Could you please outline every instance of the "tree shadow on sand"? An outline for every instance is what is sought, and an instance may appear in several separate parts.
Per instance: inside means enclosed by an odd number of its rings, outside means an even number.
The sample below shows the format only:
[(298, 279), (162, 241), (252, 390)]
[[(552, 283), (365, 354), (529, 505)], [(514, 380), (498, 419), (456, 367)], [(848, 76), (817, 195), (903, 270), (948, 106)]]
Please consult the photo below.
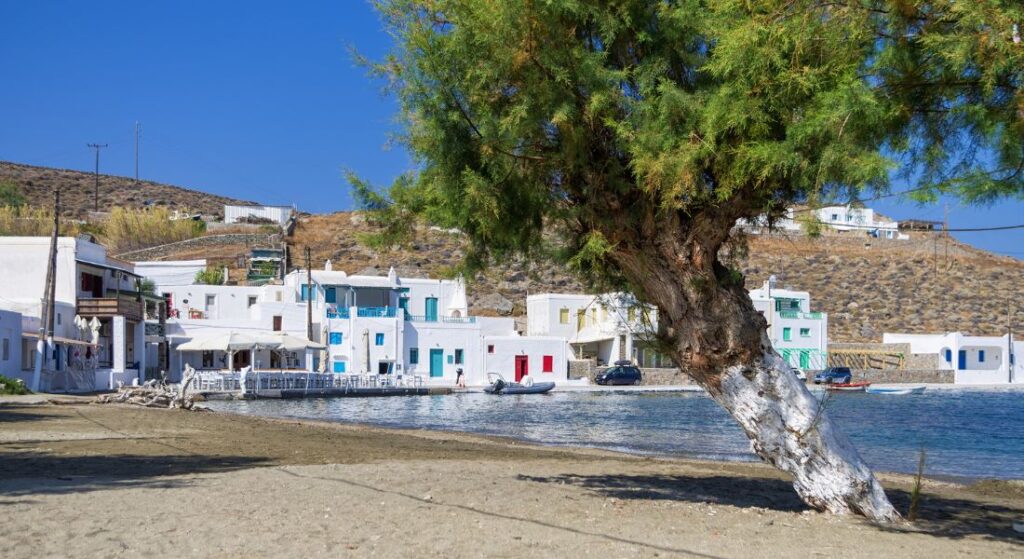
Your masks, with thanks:
[[(801, 512), (811, 509), (796, 496), (791, 483), (781, 479), (761, 478), (740, 478), (727, 476), (645, 475), (605, 475), (585, 476), (568, 474), (556, 476), (536, 476), (518, 475), (519, 480), (541, 483), (577, 486), (606, 497), (624, 500), (666, 500), (727, 505), (738, 507), (759, 507), (780, 512)], [(976, 535), (989, 539), (1024, 545), (1024, 540), (1012, 528), (1013, 521), (1024, 517), (1024, 507), (1002, 505), (936, 495), (925, 493), (922, 498), (917, 522), (889, 526), (877, 525), (878, 529), (898, 533), (923, 533), (939, 537), (955, 539)], [(904, 512), (909, 508), (910, 496), (908, 491), (890, 488), (886, 491), (896, 509)]]
[(50, 420), (54, 418), (46, 414), (35, 413), (31, 411), (26, 411), (39, 407), (36, 405), (29, 405), (5, 403), (0, 404), (0, 424), (7, 424), (17, 422)]
[(267, 465), (267, 459), (248, 457), (204, 455), (116, 455), (70, 456), (31, 452), (0, 453), (0, 505), (6, 501), (3, 497), (18, 497), (39, 494), (54, 494), (75, 493), (99, 490), (142, 487), (171, 488), (191, 484), (187, 478), (173, 478), (169, 476), (226, 472)]

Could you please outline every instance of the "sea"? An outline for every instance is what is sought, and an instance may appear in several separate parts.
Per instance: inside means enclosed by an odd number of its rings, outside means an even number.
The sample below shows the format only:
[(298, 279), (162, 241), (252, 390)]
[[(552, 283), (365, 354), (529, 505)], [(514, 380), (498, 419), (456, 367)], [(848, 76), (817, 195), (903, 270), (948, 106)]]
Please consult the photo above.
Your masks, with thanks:
[[(206, 404), (213, 409), (251, 415), (365, 424), (387, 427), (455, 431), (502, 436), (542, 444), (598, 448), (635, 454), (735, 461), (757, 461), (747, 438), (727, 413), (702, 392), (573, 391), (555, 392), (544, 395), (498, 396), (481, 393), (461, 393), (445, 395), (362, 398), (210, 401)], [(914, 474), (922, 450), (925, 454), (925, 475), (963, 480), (993, 479), (1024, 479), (1024, 390), (996, 389), (929, 389), (924, 394), (899, 396), (847, 393), (831, 395), (825, 404), (826, 412), (854, 443), (865, 460), (876, 470)]]

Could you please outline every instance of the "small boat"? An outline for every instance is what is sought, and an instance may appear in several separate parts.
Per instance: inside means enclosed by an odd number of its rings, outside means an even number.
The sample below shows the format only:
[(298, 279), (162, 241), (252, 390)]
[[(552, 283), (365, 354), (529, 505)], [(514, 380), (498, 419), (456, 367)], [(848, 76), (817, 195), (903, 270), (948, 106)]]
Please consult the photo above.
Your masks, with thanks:
[(872, 383), (865, 381), (860, 382), (840, 383), (834, 383), (825, 385), (826, 389), (831, 391), (854, 392), (864, 392)]
[(894, 395), (901, 395), (920, 394), (924, 392), (926, 388), (925, 386), (919, 386), (915, 387), (868, 387), (865, 391), (871, 394)]
[(549, 392), (554, 388), (555, 383), (551, 382), (533, 383), (531, 378), (527, 376), (527, 381), (523, 383), (511, 382), (506, 381), (499, 375), (495, 373), (490, 373), (489, 378), (494, 377), (489, 386), (485, 387), (484, 391), (490, 394), (501, 395), (530, 394), (541, 394)]

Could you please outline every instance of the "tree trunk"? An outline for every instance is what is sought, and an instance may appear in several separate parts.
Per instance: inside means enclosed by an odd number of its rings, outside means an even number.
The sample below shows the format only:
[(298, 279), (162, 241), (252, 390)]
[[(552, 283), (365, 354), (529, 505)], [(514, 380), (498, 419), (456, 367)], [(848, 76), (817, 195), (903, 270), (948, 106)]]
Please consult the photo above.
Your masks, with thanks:
[(717, 251), (728, 236), (729, 228), (690, 221), (684, 229), (678, 221), (660, 220), (648, 239), (632, 243), (620, 240), (610, 256), (629, 282), (640, 290), (643, 300), (658, 307), (658, 337), (665, 351), (738, 422), (752, 442), (753, 449), (762, 459), (793, 476), (795, 489), (804, 502), (818, 510), (841, 514), (857, 513), (877, 521), (888, 522), (900, 519), (874, 475), (845, 435), (835, 427), (821, 404), (791, 372), (783, 359), (775, 352), (767, 335), (767, 321), (754, 307), (739, 274), (719, 264)]

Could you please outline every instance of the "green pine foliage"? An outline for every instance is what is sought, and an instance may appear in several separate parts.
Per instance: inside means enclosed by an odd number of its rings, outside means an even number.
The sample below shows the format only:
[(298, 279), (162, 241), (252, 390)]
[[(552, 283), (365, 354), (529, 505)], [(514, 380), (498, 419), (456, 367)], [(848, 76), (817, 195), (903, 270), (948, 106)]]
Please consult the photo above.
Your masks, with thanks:
[[(638, 283), (617, 255), (650, 250), (654, 231), (672, 224), (685, 240), (705, 239), (714, 251), (725, 243), (734, 220), (765, 215), (777, 218), (794, 202), (851, 200), (867, 192), (887, 190), (895, 176), (910, 180), (922, 201), (948, 191), (977, 203), (1024, 194), (1024, 95), (1021, 91), (1024, 45), (1013, 40), (1014, 23), (1024, 22), (1024, 6), (1008, 1), (851, 0), (844, 2), (793, 0), (601, 0), (511, 0), (499, 2), (455, 0), (379, 0), (375, 3), (396, 44), (390, 55), (369, 67), (402, 103), (402, 137), (417, 159), (416, 169), (382, 192), (350, 176), (356, 194), (385, 231), (375, 239), (381, 248), (408, 239), (417, 221), (461, 230), (471, 243), (467, 264), (474, 267), (517, 253), (540, 257), (560, 255), (586, 279)], [(552, 234), (568, 252), (548, 250)]]

